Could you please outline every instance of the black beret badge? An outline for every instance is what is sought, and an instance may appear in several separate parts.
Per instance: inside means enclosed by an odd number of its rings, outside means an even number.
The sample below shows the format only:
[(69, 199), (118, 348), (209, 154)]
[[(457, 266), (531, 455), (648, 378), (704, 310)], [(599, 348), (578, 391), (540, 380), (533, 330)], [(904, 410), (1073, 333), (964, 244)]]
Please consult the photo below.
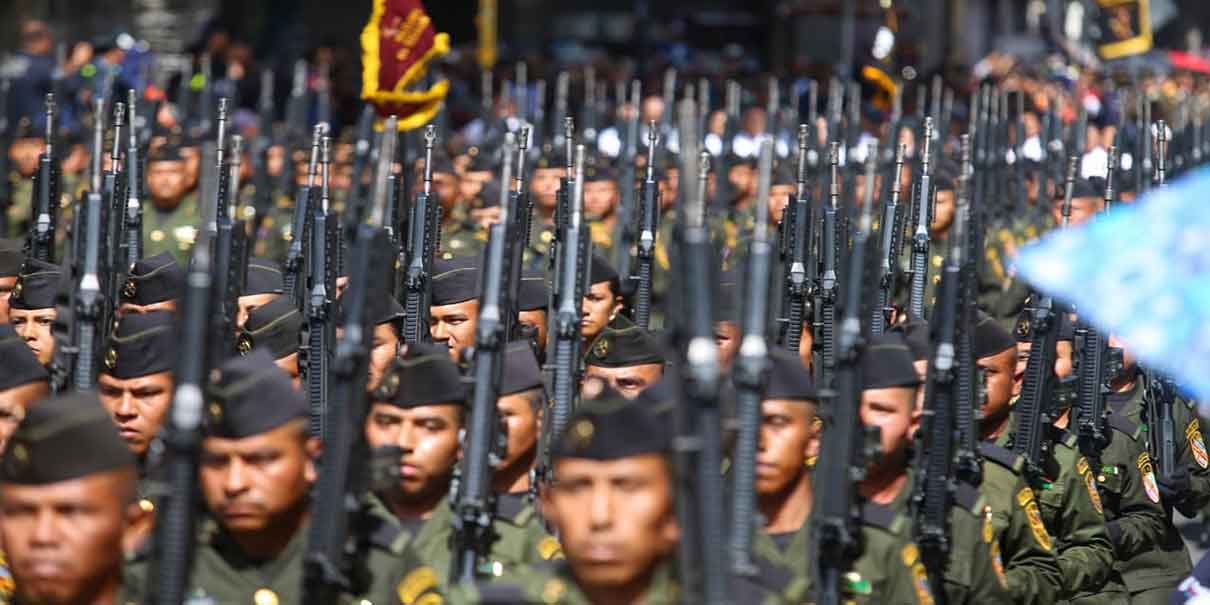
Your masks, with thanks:
[(609, 339), (602, 337), (597, 340), (593, 347), (594, 352), (597, 357), (603, 358), (607, 357), (610, 349)]
[(134, 279), (127, 279), (123, 287), (122, 296), (127, 299), (134, 299), (137, 293), (137, 285)]
[(237, 349), (240, 355), (245, 356), (252, 350), (254, 343), (252, 336), (246, 333), (241, 333), (237, 340)]
[(11, 297), (15, 299), (20, 299), (23, 291), (23, 278), (19, 275), (11, 292)]
[(1015, 335), (1022, 337), (1028, 337), (1031, 332), (1031, 325), (1029, 317), (1022, 317), (1018, 319), (1015, 328)]
[(118, 360), (118, 353), (116, 348), (111, 346), (105, 353), (104, 362), (106, 368), (111, 371), (115, 368)]

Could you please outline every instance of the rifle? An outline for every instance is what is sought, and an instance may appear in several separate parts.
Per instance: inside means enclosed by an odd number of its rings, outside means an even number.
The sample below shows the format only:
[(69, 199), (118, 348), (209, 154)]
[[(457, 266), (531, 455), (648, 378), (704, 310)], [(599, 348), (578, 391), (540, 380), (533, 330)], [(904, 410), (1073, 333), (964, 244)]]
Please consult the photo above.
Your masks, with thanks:
[(838, 295), (838, 267), (837, 216), (840, 192), (839, 161), (840, 144), (834, 141), (830, 144), (829, 155), (830, 174), (829, 201), (822, 214), (821, 247), (822, 268), (820, 272), (820, 300), (816, 317), (817, 324), (814, 332), (820, 335), (818, 339), (822, 362), (817, 373), (818, 384), (823, 388), (830, 388), (836, 365), (836, 307)]
[[(128, 272), (133, 264), (142, 258), (142, 210), (141, 201), (142, 181), (141, 162), (139, 158), (139, 141), (135, 126), (136, 121), (135, 104), (135, 93), (132, 88), (128, 93), (128, 110), (130, 114), (130, 122), (129, 137), (126, 155), (126, 199), (124, 209), (123, 231), (120, 239), (125, 250), (125, 255), (117, 268)], [(117, 280), (117, 283), (124, 283), (124, 280)]]
[(316, 93), (316, 121), (322, 123), (331, 123), (332, 119), (331, 74), (331, 67), (330, 63), (324, 63), (319, 66), (319, 73), (315, 83)]
[(330, 190), (331, 138), (326, 136), (321, 140), (321, 176), (320, 199), (313, 212), (313, 224), (306, 257), (309, 265), (305, 319), (301, 335), (299, 367), (310, 405), (310, 433), (325, 442), (328, 433), (329, 423), (328, 411), (331, 367), (329, 353), (335, 338), (331, 309), (335, 292), (336, 269), (331, 257), (339, 222), (329, 219)]
[(514, 96), (516, 105), (516, 117), (521, 124), (527, 122), (528, 102), (528, 93), (527, 66), (524, 61), (518, 61), (515, 68), (515, 77), (514, 88), (516, 92)]
[[(113, 325), (114, 313), (128, 267), (121, 266), (121, 257), (124, 199), (121, 168), (122, 164), (120, 155), (122, 142), (121, 133), (126, 110), (123, 102), (115, 102), (113, 120), (114, 129), (110, 154), (110, 168), (104, 173), (102, 186), (104, 214), (102, 216), (104, 235), (104, 247), (103, 262), (110, 270), (105, 277), (103, 285), (105, 296), (102, 325)], [(135, 127), (131, 124), (132, 132)]]
[(681, 151), (681, 203), (678, 210), (677, 243), (673, 261), (680, 287), (672, 290), (682, 299), (671, 308), (685, 309), (676, 322), (673, 332), (682, 370), (674, 374), (673, 388), (677, 391), (679, 404), (675, 409), (673, 424), (677, 437), (674, 441), (673, 454), (681, 476), (677, 486), (677, 512), (684, 531), (679, 554), (685, 602), (700, 602), (712, 605), (730, 602), (729, 574), (723, 482), (718, 470), (722, 464), (720, 427), (718, 350), (713, 337), (713, 250), (706, 223), (706, 194), (699, 174), (709, 170), (709, 153), (698, 154), (697, 112), (691, 96), (679, 103), (677, 129)]
[[(773, 137), (765, 136), (759, 143), (759, 175), (752, 241), (749, 247), (745, 286), (743, 290), (742, 341), (744, 345), (739, 352), (733, 375), (736, 388), (736, 404), (739, 429), (735, 448), (731, 508), (730, 554), (733, 574), (752, 575), (758, 572), (751, 553), (753, 533), (760, 530), (753, 525), (756, 518), (754, 485), (756, 470), (756, 457), (760, 435), (761, 402), (763, 398), (768, 365), (768, 347), (766, 332), (769, 302), (768, 297), (772, 264), (773, 246), (769, 232), (769, 195), (772, 177)], [(799, 277), (803, 273), (799, 262)], [(798, 322), (801, 328), (801, 311)]]
[[(815, 552), (829, 554), (817, 558), (813, 577), (818, 579), (818, 604), (837, 605), (842, 602), (842, 580), (860, 551), (860, 498), (856, 485), (865, 475), (869, 433), (863, 431), (859, 410), (862, 387), (861, 357), (866, 346), (860, 318), (871, 316), (862, 310), (862, 301), (874, 301), (873, 292), (863, 292), (864, 288), (876, 286), (878, 279), (864, 279), (866, 272), (877, 273), (878, 262), (870, 263), (866, 255), (872, 224), (872, 201), (862, 205), (849, 256), (842, 310), (843, 318), (837, 340), (836, 391), (831, 391), (827, 383), (821, 397), (821, 409), (825, 410), (825, 422), (829, 428), (824, 434), (819, 462), (814, 472), (819, 484), (828, 488), (815, 491), (811, 532)], [(868, 155), (866, 167), (867, 182), (873, 183), (877, 152)], [(872, 196), (872, 187), (867, 187), (865, 195)], [(833, 142), (833, 154), (838, 147)]]
[(409, 234), (407, 241), (407, 268), (404, 280), (404, 341), (409, 344), (430, 341), (428, 320), (431, 295), (430, 277), (437, 245), (439, 241), (440, 201), (432, 188), (432, 155), (436, 137), (435, 127), (430, 125), (425, 128), (425, 160), (422, 190), (416, 193), (410, 211), (408, 223)]
[[(480, 562), (487, 554), (495, 538), (492, 526), (495, 510), (494, 492), (492, 488), (493, 460), (499, 453), (500, 421), (497, 415), (497, 400), (500, 394), (505, 349), (516, 315), (510, 311), (514, 303), (510, 298), (510, 286), (517, 283), (512, 277), (510, 254), (505, 249), (512, 244), (507, 239), (509, 227), (514, 219), (509, 215), (508, 186), (512, 178), (510, 161), (515, 152), (510, 132), (506, 137), (503, 149), (500, 203), (501, 219), (489, 227), (488, 243), (484, 255), (479, 312), (475, 338), (472, 403), (467, 428), (465, 450), (454, 508), (452, 545), (455, 555), (452, 559), (450, 583), (472, 584), (482, 573)], [(583, 161), (583, 146), (579, 146), (577, 159)]]
[(375, 115), (374, 106), (365, 103), (357, 123), (357, 138), (354, 149), (352, 182), (347, 201), (346, 222), (350, 225), (355, 225), (365, 219), (366, 205), (365, 201), (368, 197), (367, 182), (365, 173), (371, 162), (372, 150), (374, 137), (373, 126)]
[[(960, 327), (958, 318), (961, 313), (960, 292), (965, 250), (965, 223), (969, 206), (967, 202), (969, 191), (964, 174), (957, 202), (952, 237), (942, 275), (939, 297), (932, 324), (937, 343), (930, 361), (925, 389), (925, 407), (922, 426), (921, 471), (917, 477), (913, 498), (915, 502), (915, 540), (921, 549), (922, 557), (931, 585), (942, 585), (951, 547), (949, 513), (953, 498), (954, 434), (954, 415), (959, 385), (956, 379), (955, 351)], [(970, 161), (971, 139), (968, 133), (961, 136), (964, 160)]]
[[(1078, 414), (1076, 425), (1079, 451), (1091, 462), (1099, 464), (1101, 453), (1108, 444), (1107, 413), (1105, 398), (1108, 392), (1106, 381), (1109, 353), (1106, 335), (1089, 322), (1083, 319), (1076, 324), (1074, 349), (1078, 352), (1077, 392)], [(1108, 153), (1108, 167), (1104, 197), (1107, 209), (1111, 205), (1114, 193), (1114, 180), (1118, 159), (1117, 146), (1111, 146)]]
[[(1049, 422), (1050, 411), (1047, 407), (1051, 401), (1055, 385), (1054, 366), (1059, 318), (1064, 311), (1050, 296), (1035, 296), (1034, 303), (1028, 310), (1030, 314), (1031, 342), (1030, 354), (1025, 368), (1020, 397), (1016, 405), (1012, 452), (1024, 458), (1027, 477), (1036, 484), (1046, 475), (1046, 465), (1050, 458), (1051, 445), (1044, 435), (1044, 427)], [(1068, 161), (1065, 196), (1062, 207), (1062, 227), (1066, 228), (1069, 219), (1076, 172), (1079, 164), (1079, 157), (1073, 154)]]
[(649, 123), (647, 139), (647, 157), (646, 174), (639, 191), (640, 202), (637, 220), (638, 243), (637, 252), (637, 275), (630, 278), (636, 280), (634, 318), (637, 325), (644, 329), (649, 329), (650, 322), (653, 274), (661, 204), (659, 188), (655, 176), (655, 167), (658, 138), (655, 121)]
[(894, 172), (891, 196), (887, 203), (883, 205), (880, 220), (880, 250), (879, 257), (881, 276), (879, 285), (877, 305), (871, 317), (871, 333), (876, 336), (882, 334), (893, 310), (891, 304), (897, 281), (898, 259), (901, 248), (901, 230), (897, 227), (902, 221), (902, 210), (900, 202), (902, 179), (902, 169), (906, 152), (906, 145), (898, 145), (894, 162)]
[[(616, 268), (619, 275), (629, 277), (632, 272), (632, 249), (636, 246), (638, 238), (636, 215), (636, 197), (638, 193), (635, 186), (636, 176), (635, 160), (637, 155), (637, 139), (639, 135), (639, 121), (638, 108), (641, 101), (641, 82), (636, 79), (631, 83), (630, 102), (635, 111), (625, 120), (626, 139), (622, 155), (622, 172), (619, 182), (621, 198), (615, 223), (611, 264)], [(633, 282), (629, 279), (624, 279), (620, 281), (623, 296), (629, 298), (634, 292)]]
[[(149, 603), (156, 605), (178, 605), (185, 601), (194, 549), (197, 503), (197, 478), (202, 438), (202, 419), (205, 403), (204, 391), (209, 359), (212, 294), (212, 266), (210, 250), (211, 229), (201, 228), (192, 250), (181, 308), (181, 344), (174, 371), (176, 381), (172, 406), (164, 431), (166, 487), (158, 509), (152, 560), (158, 569), (147, 576)], [(202, 217), (209, 216), (211, 199), (203, 196), (200, 200)]]
[(31, 195), (36, 196), (32, 201), (33, 215), (32, 228), (27, 242), (28, 257), (54, 264), (55, 256), (56, 234), (60, 201), (59, 196), (59, 163), (54, 144), (56, 105), (53, 93), (48, 93), (45, 98), (46, 123), (44, 144), (45, 148), (39, 159), (39, 165)]
[(925, 118), (923, 150), (921, 158), (921, 172), (913, 206), (915, 227), (912, 238), (911, 277), (909, 312), (911, 316), (924, 319), (924, 300), (929, 258), (929, 229), (935, 192), (932, 188), (931, 179), (932, 173), (931, 154), (934, 129), (932, 118)]
[(1167, 124), (1165, 120), (1160, 120), (1156, 123), (1155, 134), (1156, 141), (1155, 148), (1156, 158), (1155, 183), (1157, 187), (1163, 188), (1167, 186), (1167, 159), (1169, 143), (1169, 132)]
[(307, 183), (299, 188), (296, 193), (290, 233), (291, 238), (283, 266), (284, 295), (295, 301), (296, 306), (301, 308), (303, 300), (300, 278), (304, 271), (303, 261), (304, 245), (310, 232), (310, 219), (319, 153), (320, 142), (327, 130), (327, 124), (319, 123), (313, 128)]
[(1155, 429), (1148, 431), (1149, 449), (1156, 457), (1157, 474), (1162, 481), (1169, 480), (1178, 473), (1177, 442), (1177, 429), (1173, 412), (1176, 396), (1176, 385), (1171, 378), (1150, 370), (1145, 370), (1143, 374), (1144, 386), (1144, 410), (1147, 416), (1148, 425)]
[(87, 391), (95, 388), (98, 369), (97, 353), (104, 330), (104, 314), (105, 298), (102, 292), (101, 279), (107, 274), (102, 266), (104, 230), (101, 223), (104, 217), (103, 176), (101, 172), (101, 157), (104, 135), (104, 114), (105, 104), (102, 99), (95, 99), (93, 105), (93, 156), (90, 191), (85, 194), (80, 223), (84, 228), (82, 233), (77, 232), (76, 238), (80, 243), (82, 265), (73, 297), (76, 338), (76, 356), (71, 386), (77, 391)]
[(583, 173), (584, 145), (576, 145), (575, 166), (571, 181), (573, 188), (568, 196), (569, 216), (561, 237), (562, 243), (558, 249), (558, 274), (554, 277), (559, 290), (553, 321), (554, 376), (552, 385), (553, 403), (551, 418), (551, 435), (561, 435), (576, 404), (581, 340), (580, 327), (583, 293), (591, 279), (585, 268), (591, 256), (591, 246), (586, 223), (582, 220), (583, 202)]
[[(226, 145), (228, 100), (222, 97), (219, 101), (218, 110), (215, 167), (216, 181), (213, 189), (215, 214), (210, 227), (214, 240), (211, 315), (212, 329), (216, 335), (210, 349), (211, 357), (210, 361), (211, 367), (217, 367), (236, 351), (234, 322), (238, 295), (230, 296), (233, 286), (231, 276), (232, 267), (238, 263), (232, 252), (234, 211), (228, 199), (230, 173), (226, 164)], [(240, 150), (234, 149), (235, 138), (233, 137), (233, 156), (238, 157)]]
[(786, 286), (783, 295), (782, 307), (785, 323), (785, 330), (782, 342), (787, 350), (797, 353), (799, 349), (811, 286), (807, 273), (807, 259), (812, 240), (812, 211), (810, 207), (810, 194), (806, 182), (809, 131), (807, 124), (801, 124), (798, 133), (798, 148), (795, 197), (786, 206), (781, 224), (781, 253), (784, 272), (782, 278)]
[(725, 94), (724, 105), (725, 121), (721, 151), (718, 158), (719, 164), (717, 172), (720, 176), (716, 183), (716, 193), (713, 205), (716, 211), (724, 212), (728, 211), (736, 196), (735, 189), (729, 178), (732, 165), (733, 141), (738, 131), (740, 119), (740, 87), (738, 83), (732, 80), (727, 80), (725, 87)]
[(367, 448), (362, 429), (368, 408), (366, 393), (367, 371), (372, 332), (373, 305), (382, 302), (381, 293), (390, 291), (389, 270), (394, 261), (386, 233), (382, 227), (388, 195), (388, 178), (395, 155), (397, 119), (393, 114), (385, 122), (375, 175), (369, 221), (358, 223), (353, 233), (350, 266), (367, 270), (350, 272), (350, 282), (342, 297), (344, 307), (343, 336), (336, 344), (331, 363), (332, 375), (330, 406), (327, 412), (328, 427), (323, 460), (316, 488), (316, 500), (303, 561), (303, 593), (305, 605), (332, 605), (342, 592), (358, 592), (360, 588), (353, 566), (359, 555), (359, 540), (347, 530), (351, 524), (356, 528), (365, 514), (362, 500), (369, 487)]
[(961, 140), (961, 204), (956, 209), (956, 215), (960, 214), (964, 223), (962, 237), (954, 240), (964, 247), (957, 307), (956, 350), (955, 404), (954, 419), (955, 424), (954, 467), (956, 478), (966, 484), (976, 488), (982, 484), (982, 458), (977, 447), (980, 439), (975, 411), (981, 408), (980, 373), (974, 353), (975, 300), (979, 279), (978, 262), (983, 251), (980, 229), (971, 194), (974, 175), (970, 135)]

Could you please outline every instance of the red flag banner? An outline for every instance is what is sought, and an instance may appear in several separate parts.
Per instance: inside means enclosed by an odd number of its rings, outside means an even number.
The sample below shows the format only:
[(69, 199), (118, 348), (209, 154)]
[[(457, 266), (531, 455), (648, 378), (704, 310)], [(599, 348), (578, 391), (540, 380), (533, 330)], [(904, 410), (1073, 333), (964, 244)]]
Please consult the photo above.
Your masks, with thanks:
[(373, 0), (372, 14), (361, 35), (363, 66), (363, 81), (362, 98), (375, 105), (380, 115), (398, 115), (400, 131), (417, 128), (429, 122), (439, 109), (449, 88), (448, 80), (441, 80), (426, 90), (410, 90), (411, 86), (422, 79), (431, 60), (449, 52), (449, 34), (436, 32), (421, 0)]

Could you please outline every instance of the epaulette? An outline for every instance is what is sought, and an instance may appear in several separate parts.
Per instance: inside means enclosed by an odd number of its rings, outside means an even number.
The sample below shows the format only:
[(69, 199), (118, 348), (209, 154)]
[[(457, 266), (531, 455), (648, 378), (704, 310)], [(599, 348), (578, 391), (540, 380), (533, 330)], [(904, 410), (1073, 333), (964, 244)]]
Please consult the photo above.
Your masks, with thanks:
[(902, 524), (903, 517), (901, 517), (893, 510), (888, 507), (872, 502), (867, 501), (862, 503), (861, 507), (862, 519), (864, 525), (875, 527), (894, 534), (898, 534), (903, 529)]
[(523, 586), (509, 582), (486, 582), (476, 585), (476, 597), (475, 602), (484, 605), (510, 605), (530, 602), (526, 594)]
[(1019, 474), (1021, 472), (1023, 461), (1020, 456), (992, 442), (985, 441), (979, 444), (979, 452), (981, 456)]
[(399, 526), (378, 518), (371, 518), (372, 527), (369, 533), (369, 543), (386, 551), (397, 554), (403, 551), (403, 548), (411, 538), (410, 533)]
[(982, 510), (983, 498), (978, 488), (967, 483), (963, 482), (959, 482), (954, 492), (954, 504), (959, 507), (974, 514), (978, 514)]
[(1132, 439), (1137, 440), (1141, 432), (1141, 428), (1132, 421), (1123, 415), (1116, 412), (1112, 412), (1108, 414), (1108, 425), (1112, 428), (1128, 436)]
[(1054, 427), (1055, 441), (1074, 449), (1077, 445), (1078, 439), (1076, 435), (1064, 429)]
[(525, 521), (530, 517), (526, 514), (524, 519), (519, 518), (523, 513), (527, 513), (527, 508), (532, 512), (532, 508), (527, 506), (526, 497), (496, 497), (496, 521), (505, 521), (515, 525), (523, 525)]

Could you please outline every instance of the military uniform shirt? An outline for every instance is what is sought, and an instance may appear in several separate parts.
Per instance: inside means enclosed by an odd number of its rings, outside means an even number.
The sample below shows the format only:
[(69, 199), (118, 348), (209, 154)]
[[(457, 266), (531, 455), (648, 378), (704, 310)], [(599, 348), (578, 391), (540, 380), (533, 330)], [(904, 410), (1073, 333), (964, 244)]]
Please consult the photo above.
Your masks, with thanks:
[(172, 211), (159, 211), (151, 200), (144, 201), (142, 221), (144, 257), (150, 257), (165, 251), (171, 253), (183, 267), (187, 264), (188, 253), (195, 241), (200, 223), (200, 217), (198, 209), (198, 195), (196, 191), (191, 191), (185, 195), (178, 206)]

